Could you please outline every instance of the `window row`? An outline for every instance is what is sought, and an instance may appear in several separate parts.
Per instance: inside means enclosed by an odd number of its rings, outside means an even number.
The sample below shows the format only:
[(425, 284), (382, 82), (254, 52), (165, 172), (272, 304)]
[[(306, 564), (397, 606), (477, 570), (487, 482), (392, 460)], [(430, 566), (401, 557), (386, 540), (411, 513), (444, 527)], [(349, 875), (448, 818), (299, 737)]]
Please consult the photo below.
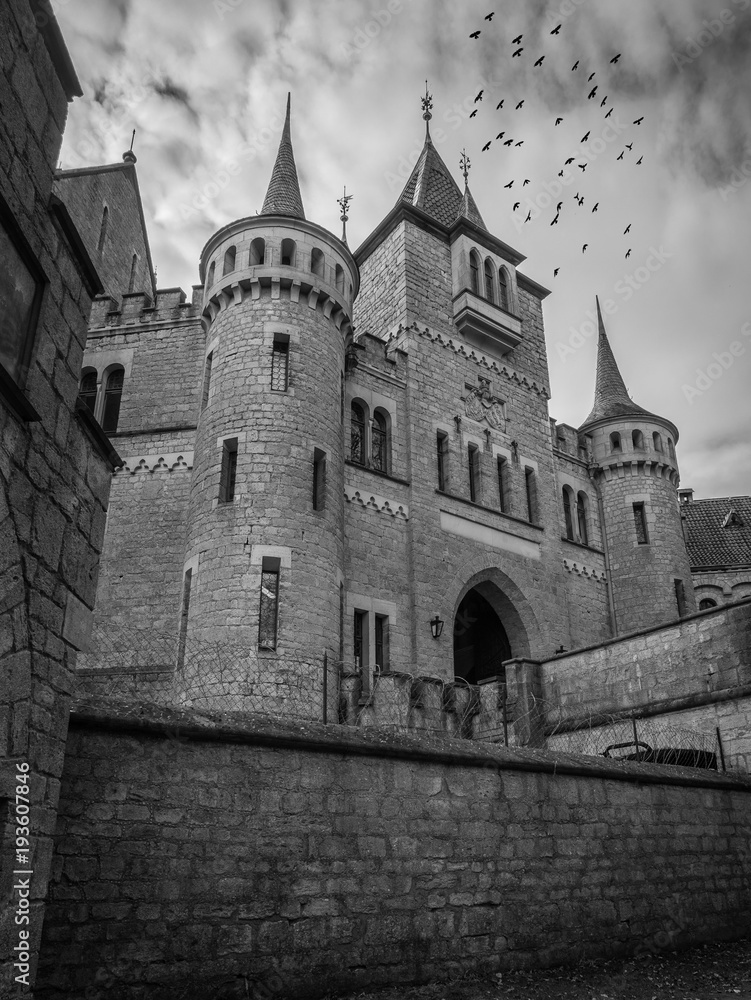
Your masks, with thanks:
[(506, 311), (511, 311), (512, 305), (511, 282), (507, 267), (501, 266), (496, 273), (495, 263), (487, 257), (483, 264), (477, 251), (473, 250), (469, 254), (470, 270), (470, 287), (472, 292), (487, 299), (491, 303), (496, 304)]
[[(465, 468), (462, 473), (462, 479), (466, 473), (466, 480), (470, 501), (477, 504), (492, 503), (497, 504), (501, 513), (512, 514), (511, 470), (509, 461), (503, 456), (497, 456), (494, 472), (495, 484), (483, 468), (481, 449), (476, 443), (470, 442), (467, 446), (465, 461)], [(444, 431), (437, 431), (436, 443), (437, 475), (438, 491), (449, 494), (453, 486), (450, 465), (449, 434)], [(539, 524), (539, 511), (536, 473), (534, 467), (524, 466), (524, 518), (533, 524)]]
[[(645, 436), (641, 430), (634, 430), (631, 435), (631, 444), (633, 450), (646, 450)], [(611, 452), (616, 453), (622, 452), (624, 448), (622, 436), (620, 432), (613, 432), (610, 436)], [(664, 448), (662, 435), (658, 432), (654, 432), (652, 436), (653, 449), (658, 453), (664, 453)], [(675, 461), (676, 455), (673, 439), (668, 436), (667, 441), (668, 452), (671, 459)]]
[[(223, 505), (232, 503), (236, 500), (237, 489), (238, 447), (239, 441), (237, 437), (223, 439), (218, 497), (218, 502)], [(326, 504), (326, 476), (327, 454), (320, 449), (315, 448), (311, 468), (311, 499), (312, 509), (316, 511), (324, 511)]]
[(375, 408), (370, 418), (368, 406), (362, 401), (353, 399), (350, 409), (350, 461), (378, 472), (389, 474), (391, 470), (391, 419), (387, 411), (380, 407)]
[[(313, 247), (309, 254), (298, 250), (296, 241), (290, 238), (284, 238), (279, 247), (279, 262), (281, 266), (307, 270), (326, 281), (327, 264), (325, 256), (321, 248)], [(259, 237), (251, 241), (247, 264), (249, 268), (273, 263), (273, 250), (263, 238)], [(238, 260), (237, 247), (231, 246), (224, 252), (221, 262), (221, 277), (225, 277), (243, 266)], [(342, 295), (345, 291), (345, 273), (341, 265), (337, 263), (333, 269), (333, 284)], [(216, 277), (218, 260), (211, 262), (207, 275), (206, 288), (210, 288), (214, 283)]]
[(100, 424), (104, 432), (109, 435), (116, 433), (118, 425), (125, 372), (122, 366), (116, 365), (106, 369), (100, 384), (97, 371), (92, 368), (84, 368), (80, 384), (78, 397)]
[(589, 529), (589, 499), (586, 493), (579, 491), (576, 495), (570, 486), (563, 486), (562, 493), (566, 539), (585, 545), (589, 545), (590, 534)]

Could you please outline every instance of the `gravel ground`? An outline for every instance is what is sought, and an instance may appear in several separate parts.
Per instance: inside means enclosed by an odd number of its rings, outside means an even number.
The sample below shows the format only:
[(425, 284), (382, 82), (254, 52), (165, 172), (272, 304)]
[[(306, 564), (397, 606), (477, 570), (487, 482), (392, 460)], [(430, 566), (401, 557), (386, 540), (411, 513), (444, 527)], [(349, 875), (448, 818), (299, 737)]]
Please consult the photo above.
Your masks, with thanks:
[(467, 976), (459, 980), (418, 987), (399, 987), (350, 994), (340, 1000), (502, 1000), (751, 1000), (751, 938), (736, 942), (707, 944), (683, 951), (648, 954), (635, 959), (582, 964), (575, 967), (500, 974), (489, 978)]

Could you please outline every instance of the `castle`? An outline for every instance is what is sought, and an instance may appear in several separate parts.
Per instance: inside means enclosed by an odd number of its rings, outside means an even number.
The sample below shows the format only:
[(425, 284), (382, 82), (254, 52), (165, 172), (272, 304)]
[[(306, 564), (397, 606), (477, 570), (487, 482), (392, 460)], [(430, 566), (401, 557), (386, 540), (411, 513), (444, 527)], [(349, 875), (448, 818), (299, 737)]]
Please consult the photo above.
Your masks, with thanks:
[(180, 289), (155, 290), (132, 152), (119, 165), (58, 172), (55, 189), (67, 204), (108, 291), (94, 303), (79, 393), (124, 459), (113, 484), (94, 618), (113, 637), (124, 624), (175, 637), (180, 651), (198, 640), (243, 652), (249, 684), (255, 676), (283, 678), (321, 654), (364, 673), (398, 671), (474, 683), (502, 674), (501, 662), (517, 657), (544, 658), (687, 615), (697, 608), (678, 495), (677, 427), (633, 402), (626, 391), (601, 317), (594, 407), (579, 429), (552, 422), (542, 303), (549, 291), (521, 272), (522, 254), (488, 231), (467, 183), (459, 188), (430, 139), (430, 100), (426, 100), (424, 148), (395, 206), (358, 250), (305, 217), (292, 146), (288, 98), (286, 122), (261, 213), (226, 225), (211, 237), (200, 254), (200, 279), (188, 303)]

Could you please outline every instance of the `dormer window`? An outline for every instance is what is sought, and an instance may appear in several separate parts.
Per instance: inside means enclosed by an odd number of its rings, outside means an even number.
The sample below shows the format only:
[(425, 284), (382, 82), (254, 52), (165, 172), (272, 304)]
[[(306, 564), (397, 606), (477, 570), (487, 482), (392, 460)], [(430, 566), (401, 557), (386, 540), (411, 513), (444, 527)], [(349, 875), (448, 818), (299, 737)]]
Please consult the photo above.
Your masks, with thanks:
[(739, 514), (735, 511), (731, 509), (724, 520), (722, 526), (724, 528), (743, 527), (743, 522)]

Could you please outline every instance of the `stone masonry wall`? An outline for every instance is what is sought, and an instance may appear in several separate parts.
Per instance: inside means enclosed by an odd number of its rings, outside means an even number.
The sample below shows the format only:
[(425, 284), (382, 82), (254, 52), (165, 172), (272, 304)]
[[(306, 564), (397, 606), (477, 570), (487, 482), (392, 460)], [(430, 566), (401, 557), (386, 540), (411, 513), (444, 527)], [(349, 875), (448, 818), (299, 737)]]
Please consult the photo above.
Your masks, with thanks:
[[(53, 40), (47, 41), (39, 29), (51, 23), (51, 13), (42, 11), (38, 22), (26, 0), (7, 0), (0, 7), (0, 193), (44, 276), (44, 290), (27, 373), (22, 372), (12, 388), (0, 390), (0, 820), (3, 852), (0, 861), (0, 996), (27, 996), (33, 983), (48, 880), (76, 652), (85, 645), (90, 624), (114, 453), (75, 409), (92, 289), (92, 276), (75, 254), (49, 207), (52, 181), (71, 95), (58, 75), (64, 50)], [(29, 770), (29, 844), (16, 834), (17, 818), (16, 777), (18, 765)], [(32, 960), (14, 969), (21, 932), (27, 934)], [(22, 897), (14, 871), (22, 867), (33, 872), (27, 897)]]
[(748, 840), (751, 782), (677, 768), (619, 764), (443, 742), (430, 750), (418, 741), (337, 731), (313, 725), (284, 730), (227, 727), (183, 715), (153, 723), (147, 718), (131, 731), (91, 710), (72, 719), (56, 843), (55, 872), (45, 926), (38, 999), (183, 1000), (239, 1000), (249, 995), (320, 996), (330, 991), (425, 981), (473, 971), (485, 973), (632, 953), (660, 933), (677, 946), (743, 935), (751, 917), (751, 854)]

